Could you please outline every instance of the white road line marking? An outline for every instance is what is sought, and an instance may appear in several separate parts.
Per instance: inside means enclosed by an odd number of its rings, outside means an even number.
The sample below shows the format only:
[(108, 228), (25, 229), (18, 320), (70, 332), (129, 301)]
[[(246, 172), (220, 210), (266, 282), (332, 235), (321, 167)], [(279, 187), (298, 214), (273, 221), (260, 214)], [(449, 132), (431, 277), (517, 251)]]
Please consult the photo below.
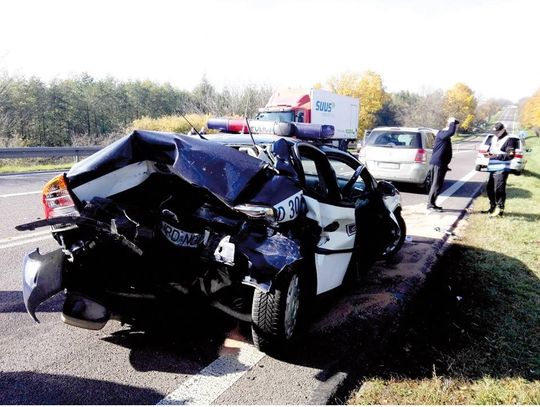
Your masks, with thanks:
[(227, 339), (224, 346), (227, 346), (227, 341), (236, 343), (234, 346), (238, 348), (238, 352), (226, 354), (221, 356), (198, 373), (184, 382), (175, 390), (156, 404), (161, 405), (191, 405), (195, 404), (208, 405), (214, 401), (238, 380), (258, 362), (266, 355), (251, 345), (235, 340)]
[(6, 238), (0, 239), (0, 245), (6, 243), (11, 243), (11, 242), (20, 240), (25, 239), (30, 239), (34, 238), (38, 236), (50, 235), (52, 231), (48, 230), (44, 230), (44, 231), (20, 234), (18, 235)]
[(15, 241), (15, 242), (3, 244), (0, 244), (0, 249), (4, 249), (22, 245), (27, 245), (25, 244), (46, 240), (53, 237), (50, 235), (48, 236), (42, 236), (29, 239)]
[(457, 190), (474, 176), (477, 172), (476, 170), (473, 170), (462, 178), (453, 184), (447, 189), (443, 191), (442, 191), (437, 200), (437, 205), (441, 205), (444, 201), (452, 196)]
[(43, 191), (29, 191), (31, 192), (14, 193), (10, 194), (6, 194), (0, 195), (0, 198), (14, 197), (19, 196), (35, 194), (39, 194)]

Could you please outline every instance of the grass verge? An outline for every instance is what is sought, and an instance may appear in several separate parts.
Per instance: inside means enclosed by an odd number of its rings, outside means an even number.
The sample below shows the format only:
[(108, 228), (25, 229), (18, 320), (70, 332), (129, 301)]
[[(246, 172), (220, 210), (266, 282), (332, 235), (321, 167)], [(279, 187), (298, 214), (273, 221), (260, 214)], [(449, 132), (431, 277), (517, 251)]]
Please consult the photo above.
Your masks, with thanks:
[(356, 404), (540, 404), (540, 142), (540, 138), (529, 138), (526, 146), (534, 148), (528, 157), (527, 169), (523, 176), (509, 176), (505, 217), (491, 219), (479, 211), (488, 207), (487, 197), (481, 196), (476, 200), (460, 239), (451, 246), (427, 280), (425, 287), (403, 317), (401, 328), (390, 340), (383, 354), (369, 362), (363, 374), (363, 385), (353, 393), (348, 402)]
[(0, 173), (11, 173), (24, 172), (56, 170), (61, 170), (70, 168), (74, 164), (73, 157), (61, 157), (59, 158), (44, 158), (22, 159), (0, 159)]

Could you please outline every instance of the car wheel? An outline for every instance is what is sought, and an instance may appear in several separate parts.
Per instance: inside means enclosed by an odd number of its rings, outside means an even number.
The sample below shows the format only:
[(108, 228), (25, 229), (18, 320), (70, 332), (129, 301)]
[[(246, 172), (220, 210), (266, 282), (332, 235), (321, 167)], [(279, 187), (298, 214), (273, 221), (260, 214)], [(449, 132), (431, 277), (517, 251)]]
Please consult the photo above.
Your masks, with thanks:
[(406, 236), (406, 225), (404, 220), (399, 209), (393, 212), (398, 222), (393, 231), (393, 236), (389, 244), (384, 251), (382, 255), (383, 258), (389, 258), (395, 255), (399, 251), (403, 244)]
[(295, 338), (298, 332), (299, 312), (301, 305), (301, 292), (302, 286), (299, 274), (292, 270), (288, 270), (278, 282), (275, 289), (271, 292), (264, 292), (258, 289), (255, 290), (252, 306), (252, 330), (253, 342), (258, 349), (269, 354), (275, 354), (283, 352), (291, 343)]
[(419, 188), (422, 193), (428, 194), (430, 190), (432, 182), (431, 177), (431, 171), (429, 171), (423, 183), (419, 185)]

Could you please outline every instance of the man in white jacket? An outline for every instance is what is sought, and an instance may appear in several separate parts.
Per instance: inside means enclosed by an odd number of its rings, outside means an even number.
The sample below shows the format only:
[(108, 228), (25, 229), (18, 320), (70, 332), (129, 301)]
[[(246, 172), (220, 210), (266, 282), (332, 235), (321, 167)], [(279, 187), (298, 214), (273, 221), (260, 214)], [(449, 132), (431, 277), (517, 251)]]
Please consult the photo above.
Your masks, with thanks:
[[(490, 208), (483, 213), (489, 213), (491, 217), (502, 216), (504, 212), (506, 196), (506, 185), (509, 172), (506, 168), (502, 170), (490, 172), (486, 189), (490, 203)], [(488, 151), (487, 155), (492, 159), (500, 161), (510, 161), (514, 156), (514, 152), (519, 146), (519, 140), (515, 137), (511, 137), (507, 132), (503, 124), (499, 122), (495, 124), (493, 131), (495, 135), (492, 139), (491, 145)]]

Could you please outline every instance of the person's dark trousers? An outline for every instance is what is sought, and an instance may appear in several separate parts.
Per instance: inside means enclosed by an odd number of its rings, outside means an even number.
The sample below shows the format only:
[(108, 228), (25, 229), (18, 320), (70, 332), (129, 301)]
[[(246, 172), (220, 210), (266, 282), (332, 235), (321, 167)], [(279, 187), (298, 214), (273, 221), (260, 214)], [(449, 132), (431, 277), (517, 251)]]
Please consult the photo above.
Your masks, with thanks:
[(431, 173), (431, 178), (432, 182), (430, 190), (428, 197), (428, 201), (427, 205), (428, 209), (436, 206), (436, 200), (442, 189), (442, 188), (447, 170), (447, 166), (442, 167), (435, 165), (431, 165), (430, 169)]
[(490, 172), (490, 173), (487, 185), (487, 192), (490, 203), (490, 207), (494, 208), (497, 206), (502, 209), (504, 209), (506, 197), (506, 186), (509, 173), (505, 171), (499, 171), (497, 172)]

